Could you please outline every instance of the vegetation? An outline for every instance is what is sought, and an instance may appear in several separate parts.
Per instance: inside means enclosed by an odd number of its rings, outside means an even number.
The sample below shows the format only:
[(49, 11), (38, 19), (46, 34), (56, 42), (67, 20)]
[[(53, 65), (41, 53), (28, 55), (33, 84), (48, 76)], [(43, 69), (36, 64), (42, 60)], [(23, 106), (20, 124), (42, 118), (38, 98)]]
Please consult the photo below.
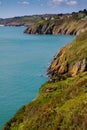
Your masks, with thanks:
[(57, 33), (66, 34), (72, 34), (70, 35), (74, 34), (74, 35), (78, 34), (84, 30), (87, 29), (87, 10), (82, 10), (84, 11), (80, 11), (76, 13), (76, 12), (71, 13), (73, 14), (62, 14), (51, 16), (51, 15), (48, 17), (44, 16), (46, 17), (43, 17), (43, 19), (36, 22), (30, 26), (24, 31), (25, 33), (34, 34), (59, 34)]
[(42, 86), (39, 91), (38, 97), (32, 102), (28, 104), (24, 107), (22, 107), (10, 121), (6, 123), (3, 129), (4, 130), (59, 130), (57, 129), (62, 130), (86, 130), (87, 128), (87, 119), (86, 121), (87, 115), (87, 73), (84, 73), (74, 77), (68, 78), (67, 79), (62, 81), (58, 81), (57, 79), (53, 80), (50, 80), (43, 85)]
[(87, 29), (87, 10), (85, 9), (83, 10), (82, 10), (78, 12), (74, 12), (70, 14), (50, 14), (38, 15), (26, 16), (16, 17), (12, 18), (0, 19), (0, 25), (11, 26), (27, 26), (27, 29), (23, 32), (31, 34), (59, 34), (57, 33), (66, 34), (76, 35), (78, 34), (84, 30)]
[(86, 31), (82, 33), (75, 38), (72, 43), (68, 44), (61, 48), (59, 52), (56, 55), (48, 69), (48, 74), (50, 77), (57, 76), (61, 74), (65, 75), (69, 75), (70, 76), (75, 75), (82, 72), (87, 71), (87, 31)]
[[(35, 100), (34, 99), (31, 103), (27, 104), (20, 109), (14, 116), (12, 119), (11, 119), (4, 125), (3, 130), (87, 130), (87, 60), (86, 63), (86, 68), (84, 71), (77, 74), (73, 76), (66, 76), (63, 74), (54, 76), (48, 81), (44, 84), (43, 84), (39, 90), (39, 92)], [(83, 32), (85, 33), (82, 33), (74, 39), (74, 41), (70, 45), (68, 50), (67, 51), (67, 47), (65, 52), (68, 58), (67, 60), (69, 60), (70, 64), (76, 60), (78, 61), (78, 59), (87, 58), (87, 50), (86, 52), (87, 44), (87, 31)], [(78, 56), (77, 54), (78, 51)], [(71, 45), (71, 49), (70, 47)]]
[(28, 26), (35, 23), (36, 22), (41, 21), (39, 20), (43, 18), (39, 16), (23, 16), (21, 17), (16, 17), (12, 18), (2, 19), (0, 20), (0, 24), (2, 24), (6, 26)]

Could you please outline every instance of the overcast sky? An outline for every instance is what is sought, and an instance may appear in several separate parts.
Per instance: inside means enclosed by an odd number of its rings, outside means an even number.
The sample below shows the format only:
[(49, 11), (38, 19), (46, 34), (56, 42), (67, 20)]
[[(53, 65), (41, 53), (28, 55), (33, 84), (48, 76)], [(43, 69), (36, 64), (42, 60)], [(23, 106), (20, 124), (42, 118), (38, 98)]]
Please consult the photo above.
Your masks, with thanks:
[(82, 9), (87, 9), (87, 0), (0, 0), (0, 18), (4, 18), (18, 16), (28, 15), (37, 14), (52, 14), (57, 13), (55, 14), (62, 13), (68, 13), (81, 10)]

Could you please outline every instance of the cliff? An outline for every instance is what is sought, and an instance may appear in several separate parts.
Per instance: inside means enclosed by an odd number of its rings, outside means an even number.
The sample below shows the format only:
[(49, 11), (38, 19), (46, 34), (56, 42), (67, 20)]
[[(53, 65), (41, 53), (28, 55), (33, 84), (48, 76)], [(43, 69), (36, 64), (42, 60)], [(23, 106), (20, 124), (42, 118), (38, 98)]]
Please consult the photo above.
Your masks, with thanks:
[(61, 14), (54, 16), (46, 17), (42, 19), (41, 19), (28, 27), (24, 32), (24, 33), (33, 34), (58, 34), (58, 33), (62, 34), (66, 34), (77, 35), (81, 32), (83, 32), (86, 28), (87, 30), (87, 10), (83, 10), (85, 11), (80, 11), (76, 13), (68, 14)]
[(83, 10), (78, 12), (74, 12), (70, 14), (49, 14), (39, 15), (25, 16), (9, 18), (4, 19), (0, 19), (0, 25), (11, 26), (27, 26), (27, 28), (24, 32), (24, 33), (33, 34), (58, 34), (58, 33), (62, 34), (66, 34), (77, 35), (81, 32), (83, 32), (86, 28), (87, 30), (87, 10), (85, 9)]
[(50, 77), (54, 77), (60, 75), (66, 75), (73, 76), (82, 72), (87, 71), (87, 31), (82, 33), (74, 39), (72, 43), (68, 44), (61, 48), (57, 54), (55, 56), (52, 62), (47, 71), (48, 71), (48, 76)]
[(51, 64), (48, 69), (48, 73), (51, 78), (51, 79), (44, 84), (42, 85), (36, 98), (30, 103), (25, 105), (17, 111), (17, 113), (4, 125), (3, 130), (87, 130), (87, 30), (76, 37), (72, 43), (68, 44), (62, 48), (60, 50), (55, 56)]
[(59, 34), (57, 33), (64, 34), (76, 35), (78, 34), (86, 29), (87, 29), (87, 19), (81, 20), (72, 20), (69, 18), (66, 19), (52, 20), (40, 21), (42, 22), (36, 23), (28, 27), (24, 32), (24, 33), (33, 34)]

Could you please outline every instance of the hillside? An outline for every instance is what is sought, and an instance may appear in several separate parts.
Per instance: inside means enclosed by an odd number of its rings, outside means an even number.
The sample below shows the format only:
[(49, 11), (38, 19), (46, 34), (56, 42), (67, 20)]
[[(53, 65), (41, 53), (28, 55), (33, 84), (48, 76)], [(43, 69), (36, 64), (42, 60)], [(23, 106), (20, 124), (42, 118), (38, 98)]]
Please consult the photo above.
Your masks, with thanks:
[(54, 16), (50, 16), (52, 17), (46, 18), (46, 17), (41, 20), (40, 20), (37, 22), (28, 27), (24, 32), (26, 33), (33, 34), (59, 34), (57, 33), (64, 34), (77, 35), (81, 32), (83, 32), (86, 28), (87, 30), (87, 10), (83, 10), (85, 11), (80, 11), (77, 13), (73, 12), (72, 14), (61, 14)]
[(14, 17), (10, 18), (0, 19), (0, 25), (9, 26), (29, 26), (34, 24), (40, 21), (41, 21), (46, 18), (54, 17), (57, 15), (53, 14), (55, 15), (52, 14), (48, 14), (50, 15), (36, 15), (26, 16)]
[(27, 26), (27, 28), (24, 32), (24, 33), (33, 34), (59, 34), (57, 33), (64, 34), (77, 35), (81, 32), (83, 32), (86, 28), (87, 30), (87, 10), (85, 9), (83, 10), (78, 12), (74, 12), (70, 14), (47, 14), (39, 15), (25, 16), (9, 18), (4, 19), (0, 19), (0, 25), (11, 26)]
[(0, 19), (0, 25), (9, 26), (28, 26), (32, 24), (33, 24), (39, 20), (40, 20), (40, 17), (38, 16), (39, 17), (35, 16), (22, 16), (20, 17), (16, 17), (3, 19)]
[(54, 77), (59, 75), (63, 75), (62, 74), (66, 76), (68, 75), (71, 76), (78, 74), (82, 72), (87, 71), (87, 31), (83, 32), (85, 33), (82, 33), (74, 39), (72, 43), (68, 44), (61, 48), (57, 54), (55, 56), (52, 62), (47, 71), (48, 71), (48, 73), (49, 77)]
[[(25, 105), (17, 111), (13, 118), (12, 118), (4, 125), (3, 130), (87, 130), (87, 30), (76, 37), (73, 41), (73, 42), (67, 45), (60, 49), (60, 50), (55, 56), (51, 64), (48, 69), (48, 73), (51, 78), (44, 84), (40, 87), (39, 92), (36, 98), (30, 103)], [(60, 70), (61, 64), (63, 69), (61, 69)], [(66, 63), (68, 64), (66, 70)], [(77, 66), (78, 63), (78, 68)], [(61, 70), (63, 71), (58, 71)], [(69, 73), (72, 72), (74, 73)]]

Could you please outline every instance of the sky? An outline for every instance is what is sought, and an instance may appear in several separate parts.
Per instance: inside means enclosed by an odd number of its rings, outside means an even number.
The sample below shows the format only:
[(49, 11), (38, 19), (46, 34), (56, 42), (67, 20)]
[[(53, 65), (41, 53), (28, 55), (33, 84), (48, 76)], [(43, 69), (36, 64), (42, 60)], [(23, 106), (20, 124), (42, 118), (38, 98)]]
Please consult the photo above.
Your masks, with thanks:
[(77, 11), (84, 9), (87, 9), (87, 0), (0, 0), (0, 18), (5, 18), (19, 16), (29, 15), (42, 14), (54, 14), (65, 13), (69, 13)]

